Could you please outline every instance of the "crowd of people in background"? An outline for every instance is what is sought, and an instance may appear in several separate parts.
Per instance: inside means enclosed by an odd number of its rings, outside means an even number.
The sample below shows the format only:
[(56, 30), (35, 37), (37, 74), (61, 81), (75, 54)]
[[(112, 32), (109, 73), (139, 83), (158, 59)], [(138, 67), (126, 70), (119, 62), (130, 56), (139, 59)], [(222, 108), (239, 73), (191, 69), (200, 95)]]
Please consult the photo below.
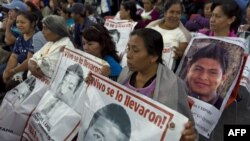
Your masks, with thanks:
[[(189, 117), (192, 122), (188, 122), (182, 137), (183, 140), (194, 140), (197, 136), (194, 127), (187, 101), (184, 97), (184, 86), (174, 73), (192, 37), (192, 33), (200, 33), (208, 36), (225, 37), (236, 37), (238, 30), (245, 31), (250, 31), (250, 6), (248, 0), (140, 0), (11, 0), (1, 1), (0, 12), (0, 18), (1, 22), (0, 27), (1, 36), (0, 49), (0, 98), (4, 97), (5, 93), (26, 79), (29, 74), (39, 78), (45, 76), (50, 78), (55, 68), (45, 68), (50, 64), (55, 67), (61, 48), (65, 47), (78, 49), (86, 52), (107, 61), (111, 67), (105, 66), (102, 70), (102, 74), (128, 87), (171, 107)], [(126, 20), (132, 22), (137, 22), (134, 31), (131, 33), (127, 51), (128, 67), (122, 68), (120, 64), (122, 58), (117, 53), (115, 40), (104, 26), (105, 20), (110, 18), (118, 20)], [(168, 69), (164, 64), (161, 58), (163, 46), (170, 43), (174, 46), (175, 59), (177, 63), (173, 70)], [(171, 95), (164, 93), (168, 91), (174, 92), (177, 97), (177, 101), (171, 101), (171, 98), (165, 98)], [(155, 93), (155, 89), (160, 89), (157, 94)], [(119, 33), (116, 38), (121, 38)], [(171, 87), (167, 87), (163, 85), (171, 85)], [(162, 75), (165, 79), (160, 79)]]

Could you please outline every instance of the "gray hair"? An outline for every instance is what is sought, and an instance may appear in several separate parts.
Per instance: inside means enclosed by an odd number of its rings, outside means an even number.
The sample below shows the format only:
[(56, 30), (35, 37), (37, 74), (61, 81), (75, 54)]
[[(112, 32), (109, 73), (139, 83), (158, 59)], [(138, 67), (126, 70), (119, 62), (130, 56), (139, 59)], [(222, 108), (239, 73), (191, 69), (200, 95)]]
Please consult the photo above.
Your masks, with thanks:
[(66, 22), (64, 18), (60, 16), (54, 15), (48, 15), (50, 16), (46, 16), (42, 21), (42, 22), (49, 30), (58, 35), (62, 37), (70, 36), (69, 35), (67, 28)]

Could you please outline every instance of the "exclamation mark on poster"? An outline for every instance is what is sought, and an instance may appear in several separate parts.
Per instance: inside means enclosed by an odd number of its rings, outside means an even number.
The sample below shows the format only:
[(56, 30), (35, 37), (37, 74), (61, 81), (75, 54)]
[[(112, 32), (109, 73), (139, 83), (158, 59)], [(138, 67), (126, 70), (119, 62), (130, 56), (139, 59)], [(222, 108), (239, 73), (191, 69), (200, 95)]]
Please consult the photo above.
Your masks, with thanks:
[(165, 123), (167, 118), (166, 119), (165, 115), (162, 121), (162, 124), (160, 126), (161, 129)]

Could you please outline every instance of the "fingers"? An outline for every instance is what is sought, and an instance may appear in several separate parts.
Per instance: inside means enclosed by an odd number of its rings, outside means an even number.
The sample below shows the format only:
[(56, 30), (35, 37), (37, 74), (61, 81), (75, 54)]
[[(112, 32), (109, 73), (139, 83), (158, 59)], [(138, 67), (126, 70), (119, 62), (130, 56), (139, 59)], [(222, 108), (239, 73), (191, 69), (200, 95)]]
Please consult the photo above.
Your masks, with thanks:
[(3, 77), (3, 82), (6, 83), (8, 79), (7, 77)]
[(174, 50), (175, 54), (174, 59), (177, 59), (182, 57), (184, 52), (184, 51), (179, 48), (175, 47), (174, 46)]
[(39, 67), (38, 69), (37, 67), (37, 74), (39, 78), (44, 77), (45, 76)]
[(60, 48), (60, 52), (63, 52), (65, 48), (65, 46), (64, 46)]
[(111, 72), (110, 71), (110, 67), (105, 65), (105, 66), (102, 67), (101, 72), (102, 75), (108, 77), (109, 76)]
[(173, 57), (176, 61), (179, 57), (179, 55), (180, 55), (177, 47), (173, 47), (174, 51), (174, 57)]
[(91, 71), (85, 79), (85, 81), (87, 84), (91, 84), (94, 80), (94, 79), (91, 74), (92, 74)]
[(181, 141), (193, 141), (197, 138), (197, 134), (194, 126), (191, 121), (189, 121), (185, 124), (185, 128), (183, 132), (182, 133)]
[(9, 80), (11, 76), (9, 72), (6, 70), (5, 70), (3, 74), (3, 82), (5, 83)]

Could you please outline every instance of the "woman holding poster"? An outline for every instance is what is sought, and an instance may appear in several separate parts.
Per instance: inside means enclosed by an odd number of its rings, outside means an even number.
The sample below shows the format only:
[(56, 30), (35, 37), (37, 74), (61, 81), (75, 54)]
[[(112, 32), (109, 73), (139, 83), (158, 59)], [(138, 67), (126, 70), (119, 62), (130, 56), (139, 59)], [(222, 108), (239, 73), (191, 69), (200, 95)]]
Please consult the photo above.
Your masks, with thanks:
[(45, 17), (42, 22), (43, 24), (43, 28), (42, 33), (43, 31), (44, 36), (48, 42), (37, 52), (33, 55), (33, 56), (29, 61), (29, 70), (31, 73), (33, 75), (40, 78), (46, 76), (50, 78), (52, 75), (56, 66), (60, 53), (60, 49), (64, 47), (70, 48), (74, 48), (73, 44), (70, 39), (69, 36), (66, 23), (63, 17), (62, 17), (55, 15), (50, 15), (46, 17)]
[[(164, 64), (168, 66), (168, 68), (175, 70), (177, 67), (178, 63), (183, 55), (188, 43), (191, 39), (191, 35), (187, 29), (183, 26), (180, 20), (182, 11), (182, 4), (180, 0), (167, 0), (164, 6), (164, 18), (156, 21), (154, 21), (148, 24), (147, 27), (151, 28), (161, 33), (164, 43), (164, 49), (162, 53)], [(177, 63), (173, 63), (173, 62), (175, 58), (176, 62)]]
[[(126, 2), (122, 2), (120, 6), (120, 12), (119, 10), (120, 15), (120, 19), (123, 20), (133, 21), (135, 22), (141, 20), (141, 16), (136, 13), (137, 12), (136, 3), (132, 1), (124, 1)], [(137, 26), (134, 28), (138, 28)]]
[(110, 36), (108, 31), (104, 26), (97, 24), (94, 25), (89, 27), (85, 29), (82, 33), (82, 37), (84, 45), (83, 47), (85, 52), (100, 58), (108, 62), (109, 66), (104, 66), (101, 71), (102, 75), (107, 76), (113, 79), (114, 80), (116, 80), (120, 73), (122, 69), (121, 65), (119, 64), (120, 60), (120, 59), (117, 54), (116, 47), (115, 49), (115, 44)]
[(187, 97), (187, 93), (185, 89), (185, 85), (172, 71), (162, 64), (162, 60), (163, 40), (161, 34), (153, 29), (146, 28), (133, 31), (130, 36), (130, 39), (128, 43), (127, 61), (128, 67), (125, 67), (118, 78), (118, 82), (126, 86), (131, 89), (136, 91), (157, 101), (181, 113), (186, 116), (191, 120), (185, 126), (182, 136), (181, 140), (184, 141), (188, 140), (191, 141), (195, 140), (197, 138), (197, 134), (193, 123), (193, 119), (188, 103)]
[(210, 19), (210, 30), (201, 30), (200, 32), (209, 36), (214, 36), (236, 37), (236, 33), (240, 24), (241, 18), (242, 17), (240, 8), (239, 7), (236, 2), (231, 0), (232, 1), (218, 1), (213, 3), (211, 8), (212, 14), (211, 18)]

